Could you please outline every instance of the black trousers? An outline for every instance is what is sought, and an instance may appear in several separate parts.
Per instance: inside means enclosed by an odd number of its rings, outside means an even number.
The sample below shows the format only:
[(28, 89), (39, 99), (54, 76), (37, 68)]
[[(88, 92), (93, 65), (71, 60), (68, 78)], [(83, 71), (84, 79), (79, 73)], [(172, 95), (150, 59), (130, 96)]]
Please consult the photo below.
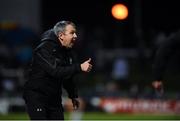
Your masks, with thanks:
[(41, 94), (38, 93), (33, 91), (25, 91), (23, 95), (24, 101), (25, 99), (26, 109), (30, 119), (33, 120), (64, 120), (64, 115), (62, 105), (56, 105), (56, 103), (50, 104), (47, 103)]

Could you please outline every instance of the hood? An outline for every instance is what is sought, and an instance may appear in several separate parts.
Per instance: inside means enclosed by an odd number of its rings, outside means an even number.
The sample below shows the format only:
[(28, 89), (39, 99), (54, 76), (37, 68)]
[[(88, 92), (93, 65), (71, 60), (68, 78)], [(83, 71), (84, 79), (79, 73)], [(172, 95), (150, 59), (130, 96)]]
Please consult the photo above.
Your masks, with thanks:
[(46, 41), (49, 40), (47, 41), (51, 40), (57, 43), (59, 43), (58, 39), (53, 30), (54, 29), (51, 29), (46, 31), (42, 34), (41, 39), (41, 41)]

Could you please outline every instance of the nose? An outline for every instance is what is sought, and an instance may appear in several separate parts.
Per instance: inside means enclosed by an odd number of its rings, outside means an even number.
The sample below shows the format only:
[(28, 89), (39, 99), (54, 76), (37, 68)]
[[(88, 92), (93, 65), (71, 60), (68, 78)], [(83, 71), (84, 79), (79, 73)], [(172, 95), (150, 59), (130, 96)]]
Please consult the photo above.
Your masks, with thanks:
[(74, 38), (77, 38), (77, 34), (75, 32), (74, 34)]

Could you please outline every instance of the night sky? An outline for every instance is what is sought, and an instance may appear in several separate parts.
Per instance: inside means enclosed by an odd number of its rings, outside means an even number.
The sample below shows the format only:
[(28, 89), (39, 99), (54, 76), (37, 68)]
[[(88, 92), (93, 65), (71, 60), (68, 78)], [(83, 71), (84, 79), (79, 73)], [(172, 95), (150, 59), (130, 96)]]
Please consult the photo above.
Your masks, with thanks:
[(151, 26), (158, 29), (166, 31), (174, 31), (180, 28), (180, 16), (179, 11), (180, 13), (180, 9), (179, 5), (178, 0), (173, 0), (169, 1), (163, 0), (144, 0), (143, 3), (143, 14), (144, 26), (150, 27)]
[[(115, 26), (115, 25), (120, 22), (116, 20), (111, 16), (111, 7), (116, 3), (120, 3), (116, 1), (118, 0), (74, 0), (58, 1), (57, 0), (54, 2), (49, 1), (45, 1), (43, 0), (43, 22), (45, 26), (46, 27), (58, 21), (58, 20), (63, 18), (64, 19), (72, 20), (76, 23), (79, 23), (89, 27), (90, 26), (94, 26), (98, 25), (103, 26)], [(122, 3), (126, 4), (128, 6), (132, 4), (127, 1), (124, 0)], [(123, 22), (127, 23), (130, 20), (131, 16), (129, 16), (129, 18), (125, 21)]]
[[(52, 0), (54, 1), (47, 0), (43, 0), (42, 10), (43, 14), (43, 22), (45, 26), (46, 27), (47, 27), (53, 23), (54, 23), (63, 18), (64, 19), (70, 19), (78, 23), (86, 25), (86, 26), (99, 25), (113, 26), (114, 24), (118, 24), (117, 20), (114, 19), (111, 15), (111, 8), (113, 4), (118, 3), (123, 3), (128, 6), (129, 10), (129, 16), (125, 22), (133, 23), (134, 19), (134, 15), (137, 8), (134, 4), (136, 2), (133, 0), (63, 0)], [(140, 0), (142, 1), (141, 6), (142, 6), (141, 11), (142, 23), (144, 27), (154, 27), (160, 29), (176, 29), (180, 27), (180, 14), (178, 15), (179, 11), (180, 8), (177, 0), (168, 1), (164, 0)]]

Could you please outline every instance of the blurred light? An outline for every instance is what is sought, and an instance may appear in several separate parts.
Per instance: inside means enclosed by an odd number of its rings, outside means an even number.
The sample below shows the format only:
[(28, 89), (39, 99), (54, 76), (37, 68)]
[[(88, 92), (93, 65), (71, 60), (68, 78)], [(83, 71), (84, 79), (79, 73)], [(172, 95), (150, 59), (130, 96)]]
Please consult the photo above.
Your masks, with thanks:
[(11, 22), (0, 22), (0, 29), (14, 29), (18, 27), (17, 23)]
[(123, 20), (127, 18), (128, 14), (128, 8), (123, 4), (117, 4), (113, 5), (113, 6), (111, 10), (112, 16), (115, 18), (119, 20)]

